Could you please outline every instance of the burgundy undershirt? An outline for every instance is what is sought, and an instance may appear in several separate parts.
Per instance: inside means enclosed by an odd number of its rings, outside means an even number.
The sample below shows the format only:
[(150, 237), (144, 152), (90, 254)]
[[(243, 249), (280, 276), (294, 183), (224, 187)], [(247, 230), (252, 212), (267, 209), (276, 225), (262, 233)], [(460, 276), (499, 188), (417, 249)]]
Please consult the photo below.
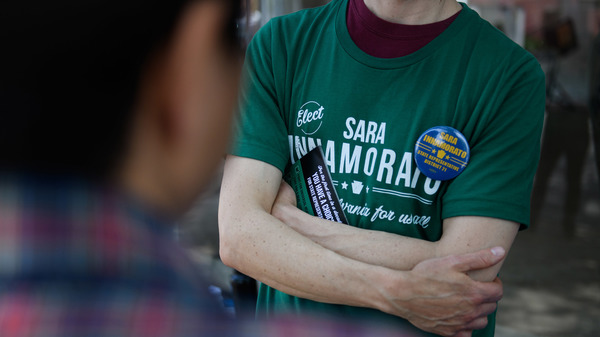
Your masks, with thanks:
[(363, 0), (350, 0), (347, 15), (347, 24), (350, 36), (359, 48), (366, 53), (372, 56), (382, 58), (394, 58), (404, 56), (413, 53), (426, 45), (439, 35), (453, 22), (460, 12), (445, 20), (434, 23), (422, 25), (408, 25), (392, 23), (379, 18), (367, 8)]

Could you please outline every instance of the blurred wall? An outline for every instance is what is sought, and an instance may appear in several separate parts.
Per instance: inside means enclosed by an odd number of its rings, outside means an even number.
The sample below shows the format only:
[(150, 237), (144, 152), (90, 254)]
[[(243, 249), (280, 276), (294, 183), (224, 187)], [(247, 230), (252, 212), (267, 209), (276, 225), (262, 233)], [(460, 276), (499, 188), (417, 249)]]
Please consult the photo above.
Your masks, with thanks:
[(261, 10), (262, 14), (263, 24), (267, 22), (270, 18), (286, 14), (300, 10), (304, 8), (309, 8), (323, 5), (329, 2), (331, 0), (260, 0)]
[[(513, 8), (518, 8), (525, 13), (525, 46), (539, 58), (543, 66), (545, 61), (544, 56), (544, 29), (548, 24), (548, 19), (561, 20), (571, 19), (574, 25), (577, 47), (566, 54), (560, 56), (556, 64), (557, 80), (575, 104), (587, 105), (590, 97), (589, 92), (591, 56), (591, 44), (598, 31), (598, 22), (600, 18), (597, 14), (600, 7), (600, 0), (470, 0), (469, 5), (474, 6), (479, 6), (487, 8), (495, 7), (502, 11)], [(482, 12), (483, 17), (493, 23), (493, 18), (486, 17)]]

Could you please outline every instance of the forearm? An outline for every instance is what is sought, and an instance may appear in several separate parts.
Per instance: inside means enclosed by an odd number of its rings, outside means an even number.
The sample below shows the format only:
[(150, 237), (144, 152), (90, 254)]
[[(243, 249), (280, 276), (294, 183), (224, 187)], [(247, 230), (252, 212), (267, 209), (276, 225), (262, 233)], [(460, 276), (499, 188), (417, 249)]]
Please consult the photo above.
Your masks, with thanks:
[[(431, 242), (380, 231), (367, 230), (325, 220), (309, 215), (288, 203), (276, 202), (272, 211), (275, 216), (298, 232), (322, 246), (352, 259), (397, 270), (410, 270), (419, 263), (428, 259), (468, 253), (496, 246), (502, 246), (508, 252), (518, 230), (518, 223), (497, 219), (481, 217), (457, 217), (444, 220), (444, 233), (441, 239), (435, 242)], [(501, 263), (490, 268), (470, 272), (469, 275), (476, 280), (483, 281), (490, 281), (495, 278), (501, 267)]]
[[(444, 233), (437, 247), (439, 254), (452, 255), (456, 255), (468, 253), (481, 249), (498, 246), (503, 247), (506, 252), (509, 251), (518, 232), (519, 224), (515, 222), (493, 218), (472, 216), (459, 217), (449, 218), (444, 220)], [(504, 259), (497, 264), (488, 268), (468, 272), (468, 275), (472, 278), (479, 281), (490, 281), (496, 278), (504, 261)]]
[(486, 324), (485, 317), (495, 310), (497, 301), (501, 298), (501, 285), (497, 283), (485, 283), (473, 281), (464, 273), (471, 270), (484, 268), (496, 264), (503, 256), (490, 250), (451, 258), (425, 260), (410, 271), (400, 271), (352, 259), (328, 249), (296, 231), (272, 215), (272, 209), (281, 180), (281, 173), (275, 168), (264, 163), (232, 156), (226, 164), (219, 205), (220, 254), (224, 263), (269, 285), (288, 294), (322, 302), (374, 308), (407, 319), (421, 329), (447, 336), (458, 336), (457, 332), (483, 328)]
[(310, 215), (295, 207), (284, 205), (277, 205), (273, 210), (274, 214), (287, 225), (316, 243), (343, 256), (370, 264), (377, 265), (396, 270), (410, 271), (416, 264), (427, 259), (438, 257), (436, 250), (437, 243), (398, 235), (381, 231), (368, 230), (321, 219)]
[[(315, 243), (292, 229), (271, 215), (271, 207), (281, 179), (277, 170), (262, 164), (257, 168), (252, 169), (256, 162), (235, 158), (227, 160), (219, 205), (219, 219), (220, 253), (224, 263), (264, 283), (289, 294), (322, 302), (361, 306), (377, 307), (377, 294), (371, 286), (377, 282), (365, 279), (365, 275), (375, 278), (380, 267), (370, 265), (344, 257)], [(275, 185), (262, 193), (266, 198), (252, 196), (255, 191), (271, 184)], [(244, 170), (252, 170), (255, 174), (241, 179), (240, 174)], [(356, 297), (357, 292), (362, 295)]]
[(372, 306), (372, 304), (357, 301), (352, 294), (344, 291), (357, 291), (368, 293), (361, 275), (369, 273), (365, 270), (370, 267), (329, 251), (309, 240), (269, 215), (258, 212), (234, 212), (243, 214), (244, 219), (221, 220), (221, 257), (224, 263), (260, 281), (288, 294), (322, 302), (362, 306)]
[(271, 222), (264, 217), (261, 225), (253, 221), (239, 224), (253, 230), (239, 232), (236, 239), (225, 233), (229, 238), (221, 242), (227, 244), (223, 251), (226, 263), (279, 290), (292, 295), (327, 303), (369, 307), (404, 318), (423, 330), (446, 336), (459, 336), (455, 333), (484, 328), (487, 323), (486, 316), (495, 310), (497, 301), (501, 298), (501, 285), (497, 283), (483, 283), (474, 281), (464, 274), (468, 270), (482, 268), (496, 263), (500, 257), (486, 252), (471, 256), (465, 255), (453, 258), (427, 260), (419, 264), (411, 271), (398, 271), (366, 264), (346, 258), (324, 248), (301, 235), (282, 223), (271, 228), (266, 224)]

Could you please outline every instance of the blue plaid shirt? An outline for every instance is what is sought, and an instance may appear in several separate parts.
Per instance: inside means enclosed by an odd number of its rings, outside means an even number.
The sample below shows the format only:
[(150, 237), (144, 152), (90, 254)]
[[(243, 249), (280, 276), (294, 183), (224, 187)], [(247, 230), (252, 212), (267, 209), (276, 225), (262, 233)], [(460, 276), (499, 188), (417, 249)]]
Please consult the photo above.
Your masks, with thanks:
[(170, 227), (145, 211), (144, 207), (114, 191), (70, 180), (59, 181), (41, 178), (20, 178), (0, 176), (0, 336), (7, 337), (130, 336), (231, 336), (238, 335), (228, 318), (219, 313), (219, 306), (207, 293), (207, 286), (197, 268), (180, 247), (171, 240)]
[(173, 337), (184, 336), (305, 337), (357, 337), (372, 336), (416, 337), (414, 333), (404, 332), (371, 323), (339, 321), (330, 317), (282, 316), (270, 322), (235, 321), (221, 312), (221, 305), (207, 293), (208, 287), (196, 265), (190, 260), (187, 253), (173, 241), (169, 225), (147, 212), (145, 207), (113, 190), (71, 180), (54, 180), (0, 175), (0, 337), (113, 337), (130, 336), (149, 337), (156, 336)]

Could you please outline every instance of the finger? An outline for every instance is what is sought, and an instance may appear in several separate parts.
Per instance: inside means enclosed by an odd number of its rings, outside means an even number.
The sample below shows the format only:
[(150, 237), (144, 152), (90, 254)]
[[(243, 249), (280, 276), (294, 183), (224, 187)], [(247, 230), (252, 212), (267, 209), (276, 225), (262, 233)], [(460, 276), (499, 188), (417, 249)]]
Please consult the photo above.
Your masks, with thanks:
[(475, 303), (479, 303), (481, 305), (486, 304), (490, 304), (494, 306), (494, 308), (487, 308), (486, 313), (488, 314), (494, 311), (498, 301), (502, 300), (503, 294), (503, 288), (501, 284), (492, 282), (474, 282), (472, 285), (474, 294), (477, 294), (475, 298)]
[(497, 308), (497, 302), (487, 302), (489, 303), (484, 303), (480, 305), (480, 307), (481, 317), (486, 317), (491, 314), (495, 312)]
[(487, 326), (488, 322), (487, 316), (485, 316), (474, 320), (468, 324), (467, 324), (465, 328), (469, 330), (479, 330), (483, 329)]
[(465, 331), (461, 331), (453, 336), (454, 337), (471, 337), (472, 335), (472, 330), (463, 330)]
[(454, 268), (461, 272), (466, 272), (474, 270), (484, 269), (492, 266), (500, 262), (504, 258), (505, 254), (504, 248), (500, 247), (494, 247), (494, 248), (482, 250), (472, 253), (462, 255), (454, 256)]

